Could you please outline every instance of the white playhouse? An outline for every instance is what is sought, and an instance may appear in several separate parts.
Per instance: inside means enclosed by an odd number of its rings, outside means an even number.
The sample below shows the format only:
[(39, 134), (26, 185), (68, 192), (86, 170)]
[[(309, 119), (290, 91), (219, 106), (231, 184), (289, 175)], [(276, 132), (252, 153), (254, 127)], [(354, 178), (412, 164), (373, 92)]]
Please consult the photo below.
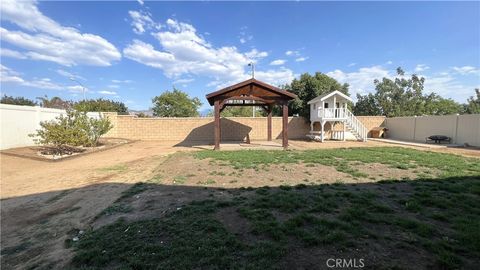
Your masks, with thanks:
[[(311, 128), (310, 132), (307, 136), (312, 139), (323, 142), (326, 136), (325, 125), (328, 122), (332, 128), (336, 123), (343, 123), (343, 131), (335, 131), (331, 128), (330, 134), (330, 139), (345, 140), (349, 134), (353, 135), (357, 140), (366, 141), (368, 131), (365, 127), (353, 114), (348, 108), (348, 102), (352, 102), (352, 99), (339, 91), (335, 91), (324, 94), (313, 99), (308, 102), (310, 106), (310, 116)], [(320, 123), (320, 130), (314, 130), (315, 122)]]

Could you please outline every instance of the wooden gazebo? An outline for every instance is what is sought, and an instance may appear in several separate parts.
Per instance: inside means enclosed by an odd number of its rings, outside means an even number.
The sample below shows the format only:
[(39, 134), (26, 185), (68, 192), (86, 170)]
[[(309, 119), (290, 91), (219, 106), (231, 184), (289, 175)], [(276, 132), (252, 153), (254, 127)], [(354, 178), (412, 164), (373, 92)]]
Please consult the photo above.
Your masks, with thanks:
[(214, 126), (215, 130), (214, 134), (215, 150), (220, 149), (221, 131), (220, 118), (220, 114), (223, 109), (228, 106), (260, 106), (268, 113), (267, 122), (267, 140), (272, 141), (272, 111), (274, 105), (281, 105), (283, 113), (282, 130), (282, 146), (286, 149), (288, 146), (288, 108), (287, 104), (289, 100), (295, 99), (297, 96), (294, 94), (252, 78), (243, 82), (233, 85), (206, 95), (206, 97), (210, 105), (214, 106)]

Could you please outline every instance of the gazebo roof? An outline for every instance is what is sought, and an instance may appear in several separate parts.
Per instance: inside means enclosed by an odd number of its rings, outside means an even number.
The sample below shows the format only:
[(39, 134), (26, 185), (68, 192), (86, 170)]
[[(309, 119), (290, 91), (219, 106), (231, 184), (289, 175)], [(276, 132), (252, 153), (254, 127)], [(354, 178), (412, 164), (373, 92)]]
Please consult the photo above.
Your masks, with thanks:
[(223, 101), (228, 99), (243, 98), (246, 100), (254, 100), (262, 102), (269, 104), (277, 103), (280, 101), (287, 101), (298, 97), (294, 94), (276, 87), (252, 78), (234, 85), (227, 87), (211, 93), (207, 94), (206, 97), (210, 105), (214, 105), (215, 100), (219, 100)]

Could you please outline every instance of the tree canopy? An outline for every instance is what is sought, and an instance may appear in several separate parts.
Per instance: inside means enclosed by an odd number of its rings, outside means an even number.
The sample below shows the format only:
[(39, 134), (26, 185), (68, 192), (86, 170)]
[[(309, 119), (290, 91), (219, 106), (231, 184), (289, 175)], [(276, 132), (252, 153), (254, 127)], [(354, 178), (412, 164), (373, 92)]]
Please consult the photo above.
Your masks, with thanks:
[(312, 99), (322, 94), (337, 90), (347, 95), (349, 95), (348, 89), (350, 85), (346, 84), (340, 84), (336, 79), (332, 78), (327, 75), (320, 72), (316, 72), (313, 76), (307, 73), (302, 74), (299, 79), (295, 79), (289, 84), (284, 86), (283, 88), (297, 95), (299, 99), (296, 99), (289, 103), (289, 111), (293, 114), (298, 114), (308, 119), (309, 119), (310, 109), (309, 105), (307, 103)]
[(0, 102), (1, 103), (3, 104), (18, 105), (34, 106), (39, 105), (35, 101), (28, 99), (24, 97), (16, 97), (4, 95), (1, 99)]
[(369, 94), (363, 95), (357, 94), (357, 101), (353, 109), (354, 116), (355, 115), (356, 115), (363, 116), (361, 115), (369, 116), (382, 115), (382, 111), (379, 106), (376, 99), (376, 96), (370, 93)]
[(128, 114), (128, 108), (123, 102), (104, 99), (103, 98), (94, 99), (86, 100), (79, 101), (73, 104), (73, 109), (86, 112), (116, 112), (120, 114)]
[(198, 98), (196, 97), (191, 98), (188, 94), (178, 89), (174, 88), (173, 91), (167, 91), (158, 96), (154, 97), (152, 100), (154, 106), (153, 108), (153, 112), (155, 116), (164, 117), (192, 117), (199, 116), (198, 110), (202, 104)]
[[(252, 117), (253, 115), (253, 109), (251, 108), (255, 108), (255, 116), (259, 117), (261, 116), (265, 116), (268, 114), (262, 109), (258, 109), (258, 107), (249, 106), (241, 107), (228, 107), (228, 106), (221, 112), (221, 116), (226, 117)], [(210, 110), (207, 115), (208, 116), (213, 116), (215, 111), (211, 110)]]
[(476, 98), (475, 96), (471, 96), (467, 101), (467, 102), (464, 107), (465, 112), (469, 114), (480, 114), (480, 89), (476, 88), (478, 89), (475, 89)]
[(441, 115), (458, 113), (462, 112), (462, 105), (450, 99), (443, 98), (436, 93), (424, 94), (424, 88), (425, 78), (414, 75), (407, 79), (403, 70), (399, 67), (397, 70), (397, 77), (393, 80), (389, 78), (374, 81), (376, 94), (357, 95), (357, 102), (354, 108), (354, 113), (358, 115), (384, 115), (390, 117), (424, 115)]
[(49, 99), (48, 96), (43, 96), (45, 97), (39, 97), (36, 99), (40, 100), (40, 105), (45, 108), (67, 109), (69, 109), (72, 107), (73, 101), (66, 101), (62, 99), (59, 97), (53, 97)]

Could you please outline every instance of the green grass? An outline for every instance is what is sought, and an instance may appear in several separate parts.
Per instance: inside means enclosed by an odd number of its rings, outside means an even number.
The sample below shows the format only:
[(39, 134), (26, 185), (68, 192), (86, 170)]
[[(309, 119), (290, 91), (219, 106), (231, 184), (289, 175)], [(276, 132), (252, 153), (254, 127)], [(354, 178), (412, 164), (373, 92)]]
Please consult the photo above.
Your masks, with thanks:
[(3, 247), (1, 251), (1, 255), (3, 256), (7, 255), (11, 255), (22, 252), (28, 249), (32, 244), (32, 243), (28, 241), (24, 241), (19, 244), (15, 246), (7, 247)]
[[(217, 269), (238, 269), (244, 267), (255, 268), (255, 265), (263, 265), (276, 262), (274, 260), (284, 254), (282, 247), (270, 242), (259, 242), (251, 245), (242, 243), (219, 222), (212, 217), (218, 207), (214, 201), (203, 201), (205, 202), (194, 203), (161, 219), (150, 220), (128, 223), (121, 221), (90, 233), (83, 238), (76, 247), (77, 253), (73, 261), (74, 266), (82, 267), (87, 266), (97, 270), (105, 267), (139, 269), (209, 269), (213, 267)], [(248, 261), (238, 261), (238, 258), (248, 258)]]
[[(477, 263), (480, 254), (480, 164), (477, 160), (451, 155), (397, 148), (357, 148), (314, 151), (256, 151), (218, 152), (208, 151), (193, 153), (198, 158), (210, 158), (211, 163), (233, 166), (239, 171), (245, 169), (261, 169), (273, 164), (281, 164), (282, 169), (289, 170), (288, 165), (302, 162), (306, 164), (324, 164), (358, 177), (362, 177), (352, 166), (360, 166), (364, 163), (381, 163), (398, 169), (414, 169), (422, 173), (428, 168), (430, 178), (415, 180), (389, 179), (387, 174), (381, 176), (387, 179), (376, 183), (314, 185), (310, 183), (295, 186), (283, 185), (278, 187), (244, 188), (227, 190), (231, 196), (212, 196), (207, 200), (193, 202), (183, 206), (181, 210), (169, 212), (166, 217), (128, 222), (122, 220), (88, 233), (72, 246), (76, 252), (72, 262), (72, 268), (85, 269), (119, 268), (125, 269), (261, 269), (310, 268), (314, 265), (325, 265), (325, 258), (311, 254), (332, 254), (346, 258), (362, 256), (376, 265), (366, 265), (367, 269), (411, 268), (411, 259), (423, 253), (419, 268), (440, 269), (468, 268)], [(148, 189), (158, 188), (154, 183), (141, 183), (131, 187), (110, 207), (102, 214), (111, 215), (133, 211), (130, 203), (133, 197)], [(291, 265), (287, 262), (288, 254), (295, 254), (295, 258), (308, 258), (307, 264)], [(402, 249), (402, 257), (397, 257), (394, 268), (390, 256), (395, 253)], [(186, 180), (186, 176), (175, 176), (175, 184)], [(227, 223), (221, 218), (228, 212), (229, 218), (236, 217)], [(198, 182), (203, 185), (213, 184), (207, 180)]]
[(121, 196), (116, 200), (118, 201), (132, 197), (147, 190), (148, 188), (148, 184), (141, 182), (137, 182), (139, 183), (136, 183), (128, 189), (126, 191), (122, 192)]
[(133, 209), (130, 204), (128, 204), (127, 200), (149, 189), (149, 184), (140, 182), (133, 185), (129, 188), (121, 193), (120, 197), (110, 206), (105, 209), (94, 218), (97, 219), (104, 215), (107, 216), (119, 213), (128, 213), (134, 210)]
[(104, 215), (107, 216), (119, 213), (128, 213), (132, 211), (133, 209), (130, 205), (122, 203), (115, 203), (105, 209), (100, 213), (100, 216)]
[(216, 183), (216, 181), (212, 179), (208, 179), (204, 181), (198, 181), (197, 184), (202, 185), (211, 185)]
[(365, 177), (367, 176), (355, 169), (351, 164), (358, 166), (363, 163), (379, 163), (387, 165), (393, 168), (406, 169), (411, 169), (419, 167), (429, 168), (428, 172), (431, 174), (431, 169), (437, 170), (441, 173), (437, 177), (446, 177), (466, 175), (480, 175), (480, 163), (478, 159), (461, 157), (456, 155), (416, 150), (407, 148), (389, 147), (372, 147), (370, 148), (352, 148), (298, 151), (274, 151), (254, 150), (232, 151), (205, 151), (194, 153), (195, 157), (201, 159), (209, 158), (221, 162), (226, 162), (235, 168), (257, 168), (261, 165), (267, 166), (271, 164), (293, 164), (302, 162), (310, 166), (309, 164), (319, 164), (335, 167), (338, 171), (347, 173), (355, 177)]
[(45, 203), (53, 203), (61, 199), (67, 195), (72, 191), (69, 190), (65, 190), (60, 192), (59, 193), (45, 201)]
[(179, 175), (181, 176), (176, 176), (174, 177), (172, 182), (174, 183), (172, 184), (179, 184), (179, 185), (183, 184), (187, 181), (187, 177), (185, 176)]
[[(162, 219), (156, 218), (129, 223), (121, 221), (88, 233), (74, 246), (76, 254), (72, 264), (77, 267), (98, 269), (106, 267), (116, 267), (144, 269), (155, 266), (164, 269), (216, 268), (221, 269), (272, 269), (281, 268), (283, 255), (293, 248), (323, 248), (350, 252), (360, 247), (380, 245), (395, 246), (421, 248), (432, 257), (431, 268), (459, 269), (467, 259), (480, 256), (480, 211), (477, 207), (480, 203), (479, 189), (480, 181), (479, 177), (458, 177), (445, 179), (410, 181), (398, 181), (382, 184), (383, 190), (372, 188), (375, 184), (357, 185), (314, 185), (283, 186), (279, 188), (252, 188), (244, 189), (230, 200), (214, 199), (192, 203)], [(217, 217), (218, 211), (225, 208), (247, 222), (248, 233), (258, 241), (247, 241), (227, 229)], [(443, 213), (441, 220), (428, 215), (417, 215), (404, 204), (420, 197), (437, 198), (437, 202), (420, 206), (427, 213)], [(105, 211), (109, 214), (128, 211), (121, 203)], [(403, 192), (391, 187), (403, 184)], [(458, 190), (466, 201), (458, 202)]]
[(129, 168), (125, 165), (123, 164), (119, 164), (117, 165), (111, 166), (98, 169), (99, 171), (106, 172), (118, 172), (118, 173), (127, 171), (128, 169)]

